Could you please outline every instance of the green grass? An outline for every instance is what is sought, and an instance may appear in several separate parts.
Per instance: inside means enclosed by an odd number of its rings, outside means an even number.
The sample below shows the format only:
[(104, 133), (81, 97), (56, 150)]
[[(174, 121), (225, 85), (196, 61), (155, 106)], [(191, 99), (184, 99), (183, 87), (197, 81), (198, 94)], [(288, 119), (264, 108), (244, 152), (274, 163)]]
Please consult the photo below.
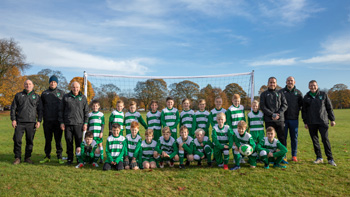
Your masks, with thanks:
[[(62, 195), (89, 195), (93, 196), (130, 195), (140, 196), (153, 195), (192, 195), (197, 196), (201, 195), (208, 196), (221, 195), (250, 196), (296, 195), (303, 196), (319, 195), (326, 196), (350, 196), (350, 159), (349, 155), (350, 133), (350, 110), (335, 110), (337, 125), (329, 130), (329, 136), (332, 147), (333, 155), (338, 166), (334, 167), (327, 164), (316, 165), (312, 163), (315, 158), (311, 140), (308, 133), (300, 122), (299, 132), (298, 163), (290, 163), (285, 170), (272, 168), (264, 170), (261, 163), (256, 169), (250, 169), (246, 163), (239, 171), (226, 171), (216, 168), (197, 167), (195, 163), (184, 170), (166, 167), (162, 169), (131, 171), (102, 171), (102, 166), (96, 169), (90, 166), (86, 166), (81, 169), (75, 169), (74, 166), (59, 165), (55, 156), (55, 146), (53, 142), (52, 159), (50, 164), (38, 164), (44, 156), (44, 137), (42, 127), (37, 131), (34, 141), (34, 148), (32, 159), (35, 163), (34, 165), (25, 164), (11, 165), (14, 159), (12, 135), (14, 131), (11, 126), (11, 122), (8, 113), (0, 114), (0, 192), (1, 196), (25, 195), (35, 196)], [(25, 141), (23, 137), (22, 156), (24, 153)], [(233, 167), (231, 154), (229, 167)], [(64, 138), (62, 141), (64, 145), (64, 152), (66, 151)], [(107, 132), (105, 132), (104, 140), (106, 140)], [(287, 156), (290, 160), (290, 151)], [(109, 118), (109, 113), (104, 116)], [(141, 129), (141, 134), (145, 131)]]

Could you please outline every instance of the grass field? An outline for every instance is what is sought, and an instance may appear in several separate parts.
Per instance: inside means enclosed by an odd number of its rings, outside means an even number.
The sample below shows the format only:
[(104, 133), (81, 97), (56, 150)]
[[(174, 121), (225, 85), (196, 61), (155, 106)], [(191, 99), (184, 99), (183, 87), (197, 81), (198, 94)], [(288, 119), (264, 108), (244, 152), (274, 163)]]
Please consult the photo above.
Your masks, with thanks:
[[(34, 165), (27, 164), (11, 165), (14, 159), (13, 148), (13, 131), (8, 113), (0, 113), (0, 196), (24, 196), (46, 196), (50, 195), (67, 196), (95, 195), (102, 196), (130, 195), (137, 196), (160, 195), (164, 196), (178, 195), (205, 196), (224, 195), (237, 196), (288, 195), (309, 196), (313, 195), (324, 196), (350, 196), (350, 155), (349, 151), (350, 139), (350, 110), (335, 110), (337, 125), (329, 130), (329, 136), (332, 147), (333, 155), (338, 166), (334, 167), (327, 164), (316, 165), (311, 162), (315, 159), (312, 143), (307, 130), (303, 129), (303, 124), (300, 123), (299, 134), (298, 155), (299, 163), (290, 162), (287, 169), (273, 169), (265, 170), (260, 163), (256, 169), (250, 169), (246, 163), (239, 171), (225, 171), (220, 168), (197, 167), (195, 162), (184, 170), (180, 170), (176, 164), (174, 168), (165, 167), (164, 169), (129, 171), (102, 171), (102, 167), (96, 168), (85, 166), (81, 169), (77, 169), (73, 166), (59, 165), (57, 162), (54, 142), (51, 163), (45, 164), (39, 164), (40, 160), (44, 158), (44, 137), (42, 127), (36, 132), (32, 157)], [(22, 155), (24, 155), (25, 140), (23, 137)], [(231, 152), (229, 167), (233, 167)], [(61, 139), (64, 145), (64, 152), (66, 151), (65, 140)], [(321, 142), (324, 159), (326, 159)], [(105, 140), (109, 132), (105, 132)], [(105, 114), (106, 119), (110, 114)], [(290, 159), (290, 151), (287, 158)]]

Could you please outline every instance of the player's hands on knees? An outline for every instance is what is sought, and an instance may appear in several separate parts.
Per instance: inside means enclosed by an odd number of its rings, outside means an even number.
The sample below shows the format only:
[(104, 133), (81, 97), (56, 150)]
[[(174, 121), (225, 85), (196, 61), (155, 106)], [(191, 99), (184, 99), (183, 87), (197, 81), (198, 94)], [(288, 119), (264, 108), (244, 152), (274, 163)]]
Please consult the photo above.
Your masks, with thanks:
[(228, 149), (230, 147), (228, 145), (224, 145), (224, 149)]
[(205, 155), (204, 155), (200, 158), (203, 159), (205, 158)]
[(273, 153), (271, 152), (269, 152), (267, 156), (269, 157), (273, 157)]

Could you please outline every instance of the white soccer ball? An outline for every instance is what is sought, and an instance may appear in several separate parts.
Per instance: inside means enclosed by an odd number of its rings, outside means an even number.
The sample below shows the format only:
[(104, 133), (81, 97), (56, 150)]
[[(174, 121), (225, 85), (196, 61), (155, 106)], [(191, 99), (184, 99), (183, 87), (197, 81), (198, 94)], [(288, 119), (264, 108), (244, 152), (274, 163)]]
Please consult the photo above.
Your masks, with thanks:
[(251, 155), (253, 152), (253, 148), (248, 144), (244, 144), (240, 146), (239, 150), (242, 155), (247, 156)]

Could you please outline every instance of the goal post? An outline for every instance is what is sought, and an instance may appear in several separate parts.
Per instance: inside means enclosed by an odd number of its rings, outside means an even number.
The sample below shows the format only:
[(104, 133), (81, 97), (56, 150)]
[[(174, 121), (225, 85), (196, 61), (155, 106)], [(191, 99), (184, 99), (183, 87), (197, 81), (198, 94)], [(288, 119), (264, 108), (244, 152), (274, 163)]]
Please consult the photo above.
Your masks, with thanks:
[[(176, 97), (177, 106), (181, 100), (188, 97), (193, 101), (200, 99), (206, 99), (208, 109), (213, 106), (213, 97), (221, 96), (222, 97), (228, 97), (223, 99), (224, 105), (227, 109), (227, 105), (231, 105), (231, 99), (233, 94), (238, 93), (242, 98), (241, 103), (246, 107), (244, 108), (249, 109), (254, 98), (254, 70), (250, 72), (215, 75), (187, 76), (136, 76), (120, 75), (102, 74), (88, 73), (84, 71), (84, 95), (88, 97), (88, 84), (91, 84), (95, 95), (92, 99), (100, 99), (113, 96), (113, 95), (119, 99), (134, 99), (140, 102), (144, 108), (149, 107), (150, 100), (160, 100), (162, 101), (168, 96)], [(196, 108), (196, 105), (190, 107)]]

